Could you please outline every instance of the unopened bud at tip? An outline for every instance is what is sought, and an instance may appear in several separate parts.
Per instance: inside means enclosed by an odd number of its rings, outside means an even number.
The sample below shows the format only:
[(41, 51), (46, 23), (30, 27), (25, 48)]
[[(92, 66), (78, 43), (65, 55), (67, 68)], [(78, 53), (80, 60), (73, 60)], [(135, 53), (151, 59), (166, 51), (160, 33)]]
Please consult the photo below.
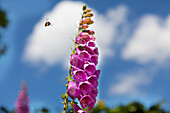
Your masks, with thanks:
[(86, 10), (86, 4), (83, 5), (83, 10)]

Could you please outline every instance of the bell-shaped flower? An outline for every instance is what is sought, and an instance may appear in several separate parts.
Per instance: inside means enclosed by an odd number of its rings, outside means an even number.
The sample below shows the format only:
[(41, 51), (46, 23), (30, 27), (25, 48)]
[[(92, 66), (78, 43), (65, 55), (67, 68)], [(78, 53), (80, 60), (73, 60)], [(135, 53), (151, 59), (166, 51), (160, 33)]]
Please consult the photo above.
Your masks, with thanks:
[(96, 46), (94, 41), (89, 41), (88, 43), (87, 41), (87, 46), (90, 47), (95, 47)]
[(79, 97), (81, 92), (80, 91), (79, 87), (76, 86), (75, 81), (74, 83), (71, 79), (70, 82), (68, 84), (68, 88), (67, 92), (71, 99), (72, 97), (73, 101), (75, 98)]
[[(95, 103), (95, 99), (94, 99), (89, 95), (84, 95), (80, 100), (80, 104), (83, 109), (85, 109), (88, 105), (88, 107), (93, 108), (92, 106), (94, 106), (93, 103)], [(91, 109), (90, 108), (90, 110), (91, 110)]]
[(94, 99), (94, 100), (89, 106), (88, 111), (90, 111), (94, 106), (96, 102), (96, 99)]
[(92, 91), (88, 94), (95, 99), (97, 96), (98, 92), (97, 88), (95, 88), (92, 90), (90, 90)]
[(75, 102), (73, 105), (74, 112), (77, 113), (87, 113), (87, 111), (83, 111)]
[(90, 35), (90, 40), (95, 41), (96, 39), (96, 37), (92, 35)]
[(85, 46), (84, 49), (91, 55), (95, 54), (94, 53), (94, 49), (96, 48), (92, 47)]
[(79, 57), (82, 61), (88, 61), (90, 58), (90, 54), (86, 51), (81, 48), (82, 47), (78, 47), (77, 46), (76, 51)]
[(78, 56), (79, 55), (74, 54), (71, 56), (70, 63), (71, 65), (77, 67), (77, 68), (81, 68), (83, 66), (83, 62), (81, 60)]
[(96, 75), (92, 75), (87, 78), (88, 82), (89, 82), (95, 87), (99, 86), (98, 85), (98, 83)]
[(93, 52), (95, 55), (99, 55), (98, 48), (96, 46), (93, 50)]
[(86, 45), (86, 41), (81, 37), (79, 35), (76, 39), (76, 43), (81, 46), (85, 46)]
[(86, 80), (87, 76), (87, 75), (84, 71), (84, 70), (79, 69), (74, 71), (73, 72), (73, 77), (76, 81), (77, 82), (82, 82)]
[(96, 70), (94, 74), (94, 76), (95, 74), (98, 80), (100, 74), (100, 70)]
[(79, 35), (81, 36), (79, 37), (85, 38), (83, 39), (89, 38), (89, 34), (85, 32), (81, 32)]
[(96, 70), (95, 65), (94, 63), (87, 63), (86, 65), (85, 63), (83, 67), (84, 69), (89, 75), (93, 75)]
[(80, 59), (83, 61), (88, 61), (90, 58), (90, 54), (86, 51), (81, 51), (79, 55)]
[(91, 91), (91, 87), (92, 87), (90, 83), (87, 81), (83, 81), (85, 82), (80, 82), (79, 85), (79, 87), (82, 93), (85, 94), (89, 93)]
[(96, 55), (91, 55), (90, 62), (94, 63), (96, 66), (98, 63), (98, 56)]

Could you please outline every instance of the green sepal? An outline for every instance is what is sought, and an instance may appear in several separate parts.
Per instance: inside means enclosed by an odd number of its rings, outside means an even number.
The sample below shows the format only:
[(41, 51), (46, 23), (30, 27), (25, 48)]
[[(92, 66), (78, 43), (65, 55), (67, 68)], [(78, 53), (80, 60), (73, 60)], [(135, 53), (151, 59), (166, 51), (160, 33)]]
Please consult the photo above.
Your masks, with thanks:
[(67, 77), (63, 80), (67, 80), (68, 79), (68, 75)]
[(63, 100), (62, 102), (61, 100), (60, 102), (64, 104)]
[(63, 93), (61, 97), (63, 98), (61, 99), (63, 99), (67, 98), (66, 97), (65, 93), (64, 95)]
[(68, 108), (68, 105), (66, 105), (62, 108), (65, 110), (69, 109)]
[(68, 85), (69, 84), (65, 84), (66, 88)]

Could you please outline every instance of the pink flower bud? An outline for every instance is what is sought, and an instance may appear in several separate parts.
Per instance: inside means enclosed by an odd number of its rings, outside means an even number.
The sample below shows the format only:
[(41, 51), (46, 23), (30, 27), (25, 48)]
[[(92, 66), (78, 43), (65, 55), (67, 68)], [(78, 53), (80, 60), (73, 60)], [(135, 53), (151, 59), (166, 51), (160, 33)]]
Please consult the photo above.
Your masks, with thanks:
[(88, 17), (92, 17), (93, 15), (93, 13), (88, 13), (84, 16)]
[(96, 33), (92, 30), (88, 30), (86, 31), (90, 34), (88, 35), (94, 35)]
[(87, 29), (88, 27), (88, 25), (87, 24), (83, 24), (82, 27), (83, 29)]
[(90, 24), (92, 20), (90, 20), (92, 19), (88, 17), (84, 19), (81, 21), (81, 24), (88, 24), (90, 21)]
[(84, 32), (81, 32), (80, 35), (80, 37), (85, 38), (83, 39), (90, 38), (88, 33)]
[(74, 83), (71, 79), (68, 85), (68, 88), (67, 92), (70, 97), (74, 100), (76, 98), (80, 96), (80, 89), (76, 86), (75, 81)]

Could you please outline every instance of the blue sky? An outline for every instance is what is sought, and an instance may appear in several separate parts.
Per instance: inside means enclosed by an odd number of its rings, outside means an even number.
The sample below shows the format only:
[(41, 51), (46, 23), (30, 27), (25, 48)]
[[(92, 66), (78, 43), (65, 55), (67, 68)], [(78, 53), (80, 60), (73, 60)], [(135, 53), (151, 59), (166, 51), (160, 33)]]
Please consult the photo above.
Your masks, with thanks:
[[(95, 23), (91, 28), (96, 31), (97, 44), (100, 51), (100, 61), (98, 68), (102, 71), (99, 81), (99, 92), (98, 99), (104, 100), (108, 106), (114, 106), (122, 104), (126, 104), (132, 101), (139, 101), (146, 105), (147, 107), (163, 99), (167, 100), (163, 107), (170, 111), (170, 101), (169, 91), (170, 69), (170, 9), (169, 7), (170, 1), (152, 0), (149, 1), (145, 0), (104, 0), (99, 0), (73, 1), (69, 0), (65, 1), (51, 0), (2, 0), (0, 3), (0, 7), (7, 12), (9, 23), (7, 28), (1, 32), (4, 42), (8, 44), (8, 51), (5, 56), (1, 57), (0, 62), (0, 105), (4, 105), (11, 109), (13, 109), (17, 98), (21, 80), (25, 80), (29, 88), (30, 104), (32, 110), (41, 106), (46, 106), (52, 109), (52, 113), (56, 111), (57, 112), (62, 109), (61, 98), (61, 94), (65, 91), (64, 80), (68, 73), (66, 66), (68, 65), (68, 58), (70, 53), (70, 49), (73, 45), (71, 40), (74, 36), (77, 30), (76, 27), (78, 24), (80, 16), (82, 3), (86, 3), (93, 10)], [(54, 25), (47, 28), (43, 27), (47, 17)]]

